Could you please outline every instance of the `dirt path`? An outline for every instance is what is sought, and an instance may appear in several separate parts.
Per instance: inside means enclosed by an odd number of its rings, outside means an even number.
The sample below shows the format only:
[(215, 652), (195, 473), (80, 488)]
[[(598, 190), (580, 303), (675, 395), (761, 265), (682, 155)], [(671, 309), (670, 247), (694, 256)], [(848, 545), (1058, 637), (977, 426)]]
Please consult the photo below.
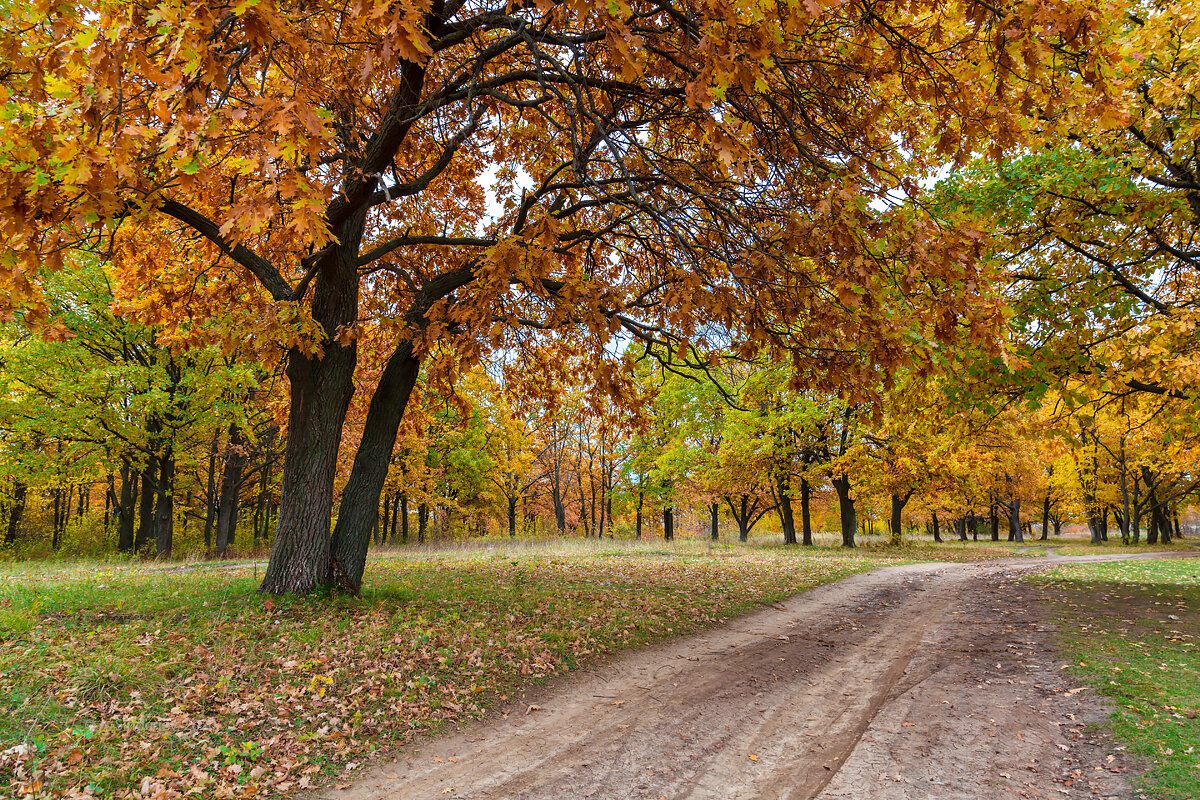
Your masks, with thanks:
[(749, 798), (910, 800), (1038, 797), (1137, 798), (1122, 774), (1130, 766), (1119, 749), (1087, 732), (1106, 713), (1092, 693), (1072, 685), (1051, 649), (1052, 630), (1041, 621), (1035, 589), (1014, 579), (1023, 572), (1059, 563), (1110, 560), (1111, 556), (1054, 557), (982, 564), (929, 564), (892, 567), (831, 584), (691, 637), (622, 656), (539, 694), (531, 694), (500, 717), (431, 741), (401, 760), (381, 766), (350, 788), (326, 795), (341, 800), (414, 800), (437, 797), (537, 800), (544, 798)]

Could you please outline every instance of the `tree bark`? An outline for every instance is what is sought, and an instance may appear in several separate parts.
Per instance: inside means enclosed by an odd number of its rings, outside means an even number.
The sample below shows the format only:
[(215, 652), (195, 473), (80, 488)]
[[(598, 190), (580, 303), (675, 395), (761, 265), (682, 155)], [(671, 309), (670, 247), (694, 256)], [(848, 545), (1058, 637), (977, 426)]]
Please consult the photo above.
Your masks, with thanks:
[(153, 537), (154, 517), (154, 503), (157, 492), (157, 485), (159, 470), (158, 458), (152, 455), (147, 457), (147, 461), (141, 473), (140, 480), (140, 495), (138, 513), (138, 523), (133, 546), (134, 551), (140, 554), (144, 552), (147, 545)]
[(895, 493), (891, 493), (891, 511), (889, 523), (891, 544), (895, 546), (902, 544), (902, 527), (903, 523), (902, 514), (904, 508), (912, 495), (912, 491), (910, 490), (902, 496)]
[(674, 509), (668, 506), (663, 508), (664, 538), (665, 541), (672, 541), (674, 538)]
[(405, 342), (398, 347), (389, 358), (370, 403), (364, 425), (362, 437), (341, 502), (338, 519), (333, 531), (331, 553), (334, 569), (334, 581), (340, 588), (357, 594), (361, 589), (371, 529), (392, 458), (399, 425), (420, 371), (420, 359), (414, 354), (411, 342)]
[(1016, 542), (1023, 543), (1024, 541), (1023, 529), (1020, 520), (1020, 497), (1014, 497), (1010, 499), (1009, 508), (1009, 521), (1010, 535)]
[(719, 505), (714, 502), (709, 506), (710, 516), (710, 537), (711, 541), (715, 542), (719, 540), (718, 525), (718, 521)]
[(939, 522), (936, 512), (931, 512), (931, 522), (933, 539), (937, 543), (942, 543), (943, 541), (940, 535)]
[(158, 459), (160, 468), (154, 517), (154, 535), (156, 547), (156, 556), (162, 560), (171, 557), (173, 543), (174, 503), (175, 454), (172, 447), (168, 445)]
[(839, 501), (839, 512), (842, 537), (842, 546), (847, 547), (855, 547), (855, 539), (857, 520), (853, 499), (850, 495), (850, 482), (847, 474), (843, 473), (833, 478), (832, 482)]
[(801, 510), (802, 532), (802, 546), (812, 546), (813, 542), (810, 511), (811, 487), (806, 477), (801, 477)]
[(790, 475), (786, 472), (781, 472), (778, 479), (777, 485), (779, 504), (779, 511), (784, 543), (794, 545), (797, 541), (792, 504), (790, 494)]
[(216, 530), (216, 557), (225, 558), (237, 522), (239, 493), (246, 456), (244, 450), (245, 440), (239, 426), (231, 423), (221, 479)]
[(118, 552), (129, 552), (135, 550), (135, 499), (137, 495), (137, 473), (128, 458), (124, 457), (121, 462), (120, 473), (121, 484), (119, 498), (114, 498), (114, 506), (117, 517), (118, 535)]
[(296, 346), (288, 351), (287, 373), (290, 385), (290, 404), (283, 470), (278, 528), (269, 561), (259, 592), (275, 594), (312, 592), (318, 585), (344, 582), (344, 569), (335, 570), (330, 532), (335, 474), (345, 417), (354, 389), (354, 374), (357, 358), (357, 340), (343, 341), (344, 334), (356, 323), (359, 292), (357, 253), (367, 212), (359, 210), (334, 232), (335, 245), (316, 264), (311, 309), (313, 318), (322, 328), (321, 352), (311, 354)]

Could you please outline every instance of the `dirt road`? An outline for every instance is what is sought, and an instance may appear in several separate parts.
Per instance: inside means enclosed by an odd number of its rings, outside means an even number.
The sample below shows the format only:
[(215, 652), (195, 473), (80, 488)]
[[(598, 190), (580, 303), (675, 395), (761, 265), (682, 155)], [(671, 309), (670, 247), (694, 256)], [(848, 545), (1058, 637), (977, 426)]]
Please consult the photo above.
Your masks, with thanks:
[(350, 788), (327, 794), (339, 800), (413, 800), (438, 797), (537, 800), (545, 798), (841, 799), (1136, 798), (1124, 775), (1132, 767), (1120, 749), (1087, 728), (1106, 714), (1092, 692), (1072, 683), (1051, 649), (1052, 629), (1041, 620), (1035, 589), (1014, 578), (1046, 560), (979, 564), (930, 564), (894, 567), (844, 580), (721, 625), (699, 635), (613, 658), (606, 664), (521, 700), (506, 715), (431, 741), (406, 757), (376, 769)]

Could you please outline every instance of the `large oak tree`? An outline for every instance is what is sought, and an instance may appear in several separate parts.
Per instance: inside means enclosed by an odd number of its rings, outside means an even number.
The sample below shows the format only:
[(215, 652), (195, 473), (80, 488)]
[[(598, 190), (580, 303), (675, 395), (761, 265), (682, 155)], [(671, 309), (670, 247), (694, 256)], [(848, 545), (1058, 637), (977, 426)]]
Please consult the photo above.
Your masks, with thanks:
[[(129, 308), (168, 327), (223, 317), (231, 306), (257, 311), (244, 335), (286, 357), (291, 397), (278, 533), (262, 590), (304, 592), (324, 583), (359, 589), (370, 528), (402, 414), (426, 352), (437, 341), (468, 358), (530, 332), (565, 332), (594, 353), (600, 383), (613, 380), (614, 337), (639, 338), (660, 360), (704, 362), (708, 331), (722, 331), (720, 344), (787, 351), (797, 372), (851, 393), (937, 339), (983, 334), (1000, 316), (972, 268), (976, 242), (941, 230), (912, 204), (900, 215), (891, 206), (918, 193), (916, 179), (947, 159), (963, 160), (986, 141), (1010, 142), (1020, 127), (1015, 108), (1042, 105), (1043, 66), (1058, 41), (1088, 35), (1094, 12), (1033, 2), (624, 0), (352, 0), (348, 2), (121, 2), (5, 4), (0, 39), (0, 217), (5, 245), (0, 268), (10, 307), (38, 314), (38, 274), (57, 267), (66, 248), (90, 249), (117, 260)], [(361, 350), (379, 365), (362, 437), (331, 536), (335, 465)]]

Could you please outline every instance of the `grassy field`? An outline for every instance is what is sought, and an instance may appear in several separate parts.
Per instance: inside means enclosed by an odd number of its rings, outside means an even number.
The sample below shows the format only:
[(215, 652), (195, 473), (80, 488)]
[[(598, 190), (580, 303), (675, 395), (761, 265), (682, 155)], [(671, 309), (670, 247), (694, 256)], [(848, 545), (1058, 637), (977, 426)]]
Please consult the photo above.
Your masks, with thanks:
[(1113, 562), (1063, 567), (1041, 577), (1053, 591), (1064, 645), (1080, 677), (1108, 698), (1116, 708), (1110, 724), (1115, 737), (1129, 745), (1130, 751), (1146, 759), (1151, 769), (1142, 780), (1145, 791), (1164, 800), (1193, 800), (1200, 797), (1200, 559)]
[(0, 785), (17, 797), (99, 796), (108, 797), (269, 797), (350, 779), (357, 768), (446, 723), (486, 713), (522, 688), (594, 661), (604, 653), (679, 634), (859, 571), (890, 563), (933, 560), (962, 561), (1011, 556), (1014, 548), (981, 543), (915, 544), (895, 549), (868, 544), (852, 552), (834, 546), (832, 537), (817, 548), (788, 548), (762, 540), (749, 546), (709, 545), (706, 541), (501, 543), (373, 555), (362, 597), (264, 598), (254, 592), (263, 569), (261, 562), (175, 564), (33, 562), (0, 564)]

